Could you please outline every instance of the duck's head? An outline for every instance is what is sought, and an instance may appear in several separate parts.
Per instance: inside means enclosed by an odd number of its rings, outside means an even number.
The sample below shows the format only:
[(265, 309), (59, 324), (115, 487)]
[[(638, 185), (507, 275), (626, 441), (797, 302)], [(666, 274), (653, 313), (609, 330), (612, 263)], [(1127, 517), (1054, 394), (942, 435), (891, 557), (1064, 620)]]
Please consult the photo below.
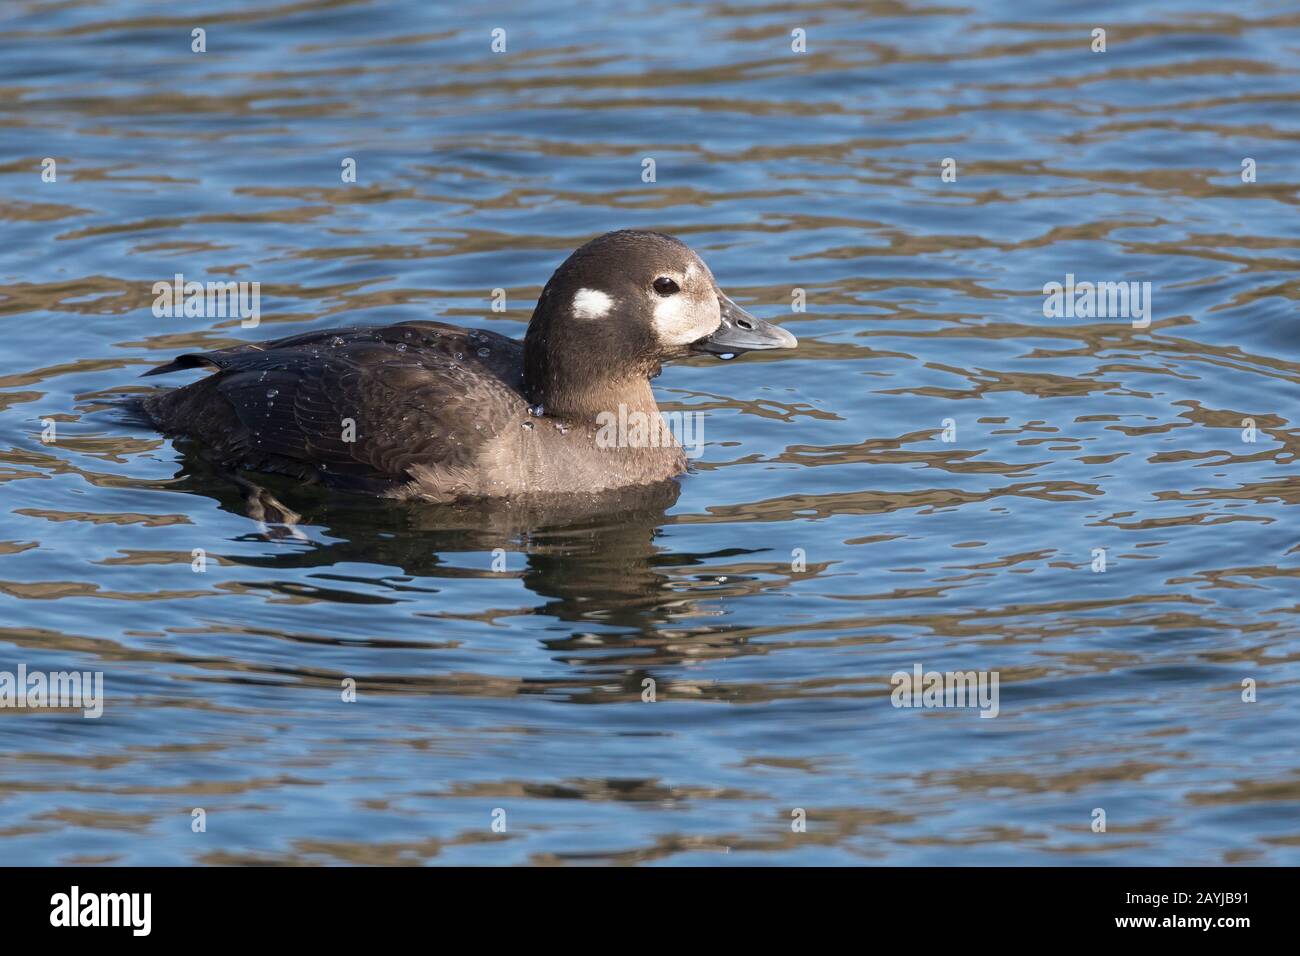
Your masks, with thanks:
[(636, 381), (644, 382), (658, 374), (663, 362), (699, 351), (727, 357), (755, 350), (796, 348), (798, 340), (790, 332), (750, 315), (721, 291), (707, 265), (685, 243), (662, 233), (627, 230), (604, 234), (580, 247), (558, 268), (542, 291), (528, 328), (525, 346), (525, 378), (529, 399), (559, 413), (598, 411), (609, 407), (609, 399)]

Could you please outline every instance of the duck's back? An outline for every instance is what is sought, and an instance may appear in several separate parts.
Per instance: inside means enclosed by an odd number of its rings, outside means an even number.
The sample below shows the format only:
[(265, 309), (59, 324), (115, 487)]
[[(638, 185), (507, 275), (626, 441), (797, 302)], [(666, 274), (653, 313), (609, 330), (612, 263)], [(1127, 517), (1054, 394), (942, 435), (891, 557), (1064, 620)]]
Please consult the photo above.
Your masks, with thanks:
[(195, 383), (145, 399), (143, 408), (165, 433), (195, 438), (222, 466), (276, 472), (357, 490), (396, 494), (410, 481), (413, 469), (431, 478), (449, 497), (482, 494), (482, 462), (510, 423), (528, 415), (523, 390), (523, 343), (483, 330), (469, 330), (433, 322), (409, 322), (391, 326), (334, 329), (181, 357), (147, 375), (208, 366), (218, 371)]

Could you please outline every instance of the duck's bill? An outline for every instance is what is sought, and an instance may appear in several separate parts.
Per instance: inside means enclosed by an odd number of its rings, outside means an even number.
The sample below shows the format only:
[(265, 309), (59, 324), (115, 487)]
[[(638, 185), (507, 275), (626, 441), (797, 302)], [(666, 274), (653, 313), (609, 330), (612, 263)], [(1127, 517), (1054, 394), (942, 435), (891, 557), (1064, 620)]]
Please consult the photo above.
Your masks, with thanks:
[(734, 355), (750, 351), (774, 349), (794, 349), (798, 343), (794, 335), (782, 328), (752, 316), (728, 297), (720, 293), (719, 300), (722, 321), (718, 328), (710, 335), (691, 344), (692, 350), (720, 355)]

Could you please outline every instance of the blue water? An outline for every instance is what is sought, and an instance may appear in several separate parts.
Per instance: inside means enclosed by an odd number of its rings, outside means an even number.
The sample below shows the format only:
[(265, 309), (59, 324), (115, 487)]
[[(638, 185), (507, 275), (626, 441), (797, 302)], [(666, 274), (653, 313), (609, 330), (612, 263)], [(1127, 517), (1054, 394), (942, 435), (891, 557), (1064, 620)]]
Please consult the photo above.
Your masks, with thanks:
[[(0, 12), (0, 670), (103, 672), (104, 716), (0, 707), (0, 863), (1294, 864), (1300, 861), (1300, 545), (1295, 534), (1300, 236), (1300, 15), (1291, 3), (926, 3), (610, 4), (580, 12), (544, 3), (319, 2), (85, 3), (21, 0)], [(596, 234), (627, 226), (670, 231), (695, 247), (733, 298), (800, 336), (798, 351), (674, 364), (655, 383), (664, 410), (705, 412), (706, 451), (672, 495), (609, 513), (520, 519), (305, 493), (281, 496), (304, 516), (297, 535), (249, 519), (238, 494), (117, 410), (116, 400), (155, 386), (137, 375), (177, 353), (338, 325), (432, 318), (521, 336), (540, 287), (569, 251)], [(151, 286), (175, 275), (261, 282), (263, 321), (153, 316)], [(891, 674), (914, 667), (999, 674), (1000, 712), (891, 706)], [(1151, 321), (1044, 316), (1044, 284), (1077, 280), (1151, 283)], [(492, 289), (506, 289), (507, 312), (491, 312)], [(207, 53), (191, 52), (193, 28), (205, 28)]]

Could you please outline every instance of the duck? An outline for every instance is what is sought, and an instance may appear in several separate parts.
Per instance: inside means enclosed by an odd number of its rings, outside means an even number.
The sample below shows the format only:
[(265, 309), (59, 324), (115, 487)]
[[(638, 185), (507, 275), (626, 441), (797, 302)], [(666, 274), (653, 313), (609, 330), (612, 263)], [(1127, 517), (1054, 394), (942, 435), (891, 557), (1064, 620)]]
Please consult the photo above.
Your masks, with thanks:
[(661, 422), (651, 383), (666, 362), (702, 353), (727, 359), (752, 351), (797, 348), (797, 338), (787, 330), (752, 316), (721, 291), (709, 267), (685, 242), (661, 232), (622, 229), (591, 239), (566, 258), (543, 288), (522, 341), (489, 330), (414, 319), (387, 325), (333, 328), (180, 356), (143, 374), (153, 376), (191, 369), (211, 369), (214, 373), (185, 386), (151, 392), (140, 404), (147, 419), (163, 434), (199, 446), (204, 459), (232, 477), (260, 471), (346, 491), (406, 500), (449, 502), (612, 491), (672, 480), (687, 470), (688, 457), (676, 437), (647, 441), (643, 432), (613, 434), (611, 419)]

